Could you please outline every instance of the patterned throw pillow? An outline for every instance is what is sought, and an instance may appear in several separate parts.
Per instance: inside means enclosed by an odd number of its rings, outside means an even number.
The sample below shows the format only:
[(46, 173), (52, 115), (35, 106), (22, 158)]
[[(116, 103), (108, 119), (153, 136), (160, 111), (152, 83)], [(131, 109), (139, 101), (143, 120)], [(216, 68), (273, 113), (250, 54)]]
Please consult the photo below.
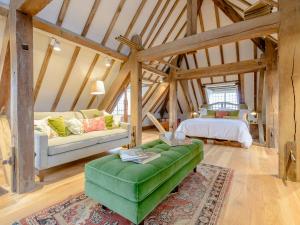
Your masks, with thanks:
[(67, 127), (72, 134), (79, 135), (83, 133), (83, 125), (81, 121), (75, 118), (71, 118), (71, 119), (65, 121), (65, 123)]
[(227, 111), (216, 111), (216, 118), (222, 118), (226, 116), (229, 116), (229, 112)]
[(114, 120), (113, 115), (107, 115), (105, 116), (104, 117), (105, 121), (105, 125), (107, 129), (112, 129), (114, 124)]
[(51, 128), (61, 137), (65, 137), (70, 135), (70, 132), (66, 126), (65, 122), (63, 117), (59, 116), (61, 117), (50, 118), (48, 119), (48, 123)]
[(105, 130), (106, 129), (105, 125), (105, 121), (104, 117), (95, 117), (97, 118), (87, 119), (83, 119), (83, 128), (84, 132), (88, 132), (97, 131)]
[(58, 137), (58, 135), (48, 124), (48, 119), (51, 117), (46, 117), (46, 118), (39, 120), (34, 120), (34, 130), (45, 134), (47, 135), (49, 139), (51, 138)]

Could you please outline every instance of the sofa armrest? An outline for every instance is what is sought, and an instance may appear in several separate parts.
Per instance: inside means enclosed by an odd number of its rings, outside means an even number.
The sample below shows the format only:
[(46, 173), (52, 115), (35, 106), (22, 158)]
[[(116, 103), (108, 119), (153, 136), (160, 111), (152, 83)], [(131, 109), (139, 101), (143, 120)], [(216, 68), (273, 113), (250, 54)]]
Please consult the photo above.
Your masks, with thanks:
[(37, 168), (39, 170), (45, 169), (47, 168), (48, 156), (48, 137), (46, 134), (39, 132), (35, 131), (34, 134), (34, 142), (35, 160), (35, 168)]
[(129, 142), (130, 144), (131, 136), (131, 125), (128, 123), (124, 122), (120, 122), (120, 127), (127, 130), (128, 134)]

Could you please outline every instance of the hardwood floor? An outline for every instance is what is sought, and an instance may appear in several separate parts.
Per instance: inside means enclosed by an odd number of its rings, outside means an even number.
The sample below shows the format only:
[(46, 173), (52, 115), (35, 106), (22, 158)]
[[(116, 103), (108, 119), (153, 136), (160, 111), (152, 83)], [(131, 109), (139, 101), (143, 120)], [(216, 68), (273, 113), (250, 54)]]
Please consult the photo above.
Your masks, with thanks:
[[(275, 224), (293, 225), (300, 224), (300, 184), (288, 182), (286, 187), (280, 179), (276, 178), (278, 156), (275, 150), (270, 149), (257, 146), (253, 146), (249, 149), (210, 145), (205, 145), (205, 156), (204, 163), (231, 168), (234, 170), (234, 177), (224, 205), (222, 209), (218, 224), (223, 225), (277, 225)], [(0, 196), (0, 225), (10, 224), (14, 221), (67, 198), (69, 196), (83, 191), (83, 180), (84, 176), (83, 172), (84, 164), (88, 161), (99, 156), (71, 163), (67, 165), (57, 168), (48, 171), (44, 183), (38, 185), (37, 189), (31, 193), (21, 195), (17, 195), (9, 193)], [(156, 131), (148, 130), (143, 133), (143, 143), (158, 138)]]

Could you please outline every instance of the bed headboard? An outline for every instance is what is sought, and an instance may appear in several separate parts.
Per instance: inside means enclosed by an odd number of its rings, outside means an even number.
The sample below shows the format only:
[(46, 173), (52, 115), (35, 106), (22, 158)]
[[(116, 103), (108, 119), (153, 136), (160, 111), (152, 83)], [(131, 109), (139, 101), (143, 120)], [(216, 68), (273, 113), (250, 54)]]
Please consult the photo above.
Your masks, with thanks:
[(211, 110), (226, 109), (231, 110), (248, 109), (248, 106), (245, 104), (235, 104), (227, 102), (215, 102), (217, 103), (209, 104), (204, 104), (200, 107), (203, 108), (205, 108)]

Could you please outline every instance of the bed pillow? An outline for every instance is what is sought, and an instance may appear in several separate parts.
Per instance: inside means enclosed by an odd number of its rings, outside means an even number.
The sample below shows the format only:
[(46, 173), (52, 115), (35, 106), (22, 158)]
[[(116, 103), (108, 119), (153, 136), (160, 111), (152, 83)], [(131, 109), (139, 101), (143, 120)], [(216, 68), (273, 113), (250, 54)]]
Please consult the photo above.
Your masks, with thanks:
[(207, 109), (205, 108), (200, 108), (198, 114), (199, 112), (199, 117), (202, 117), (207, 115)]
[(229, 116), (229, 112), (227, 111), (216, 111), (216, 118), (222, 118), (226, 116)]
[(234, 111), (228, 111), (229, 115), (227, 116), (235, 117), (239, 117), (239, 112), (241, 111), (237, 110), (232, 110)]
[(238, 120), (239, 118), (239, 116), (225, 116), (222, 118), (227, 119), (234, 119)]
[(215, 118), (216, 114), (216, 111), (212, 110), (207, 110), (207, 115), (210, 116), (214, 116)]
[(78, 135), (83, 134), (83, 125), (81, 121), (75, 118), (71, 118), (71, 119), (65, 121), (65, 123), (67, 127), (72, 134)]
[(84, 132), (88, 132), (97, 131), (105, 130), (106, 129), (105, 125), (105, 121), (104, 117), (95, 117), (97, 118), (87, 119), (83, 119), (83, 128)]
[(215, 116), (213, 115), (204, 115), (200, 116), (200, 118), (215, 118)]
[(70, 135), (70, 132), (66, 126), (64, 119), (61, 115), (60, 117), (49, 118), (48, 121), (49, 126), (58, 134), (58, 136), (62, 137), (66, 137), (66, 136)]

